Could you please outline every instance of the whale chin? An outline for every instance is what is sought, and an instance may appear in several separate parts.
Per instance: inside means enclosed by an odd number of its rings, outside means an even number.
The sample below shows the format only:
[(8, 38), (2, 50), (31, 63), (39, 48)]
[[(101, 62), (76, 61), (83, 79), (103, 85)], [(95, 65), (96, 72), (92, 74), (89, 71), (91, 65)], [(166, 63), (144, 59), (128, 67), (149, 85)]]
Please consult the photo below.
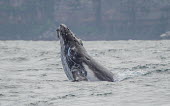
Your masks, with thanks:
[(113, 77), (113, 73), (109, 71), (97, 62), (91, 57), (89, 56), (87, 52), (83, 46), (82, 40), (78, 38), (66, 25), (62, 24), (61, 24), (57, 30), (57, 34), (59, 39), (60, 39), (61, 51), (61, 59), (64, 71), (69, 80), (74, 81), (114, 81)]

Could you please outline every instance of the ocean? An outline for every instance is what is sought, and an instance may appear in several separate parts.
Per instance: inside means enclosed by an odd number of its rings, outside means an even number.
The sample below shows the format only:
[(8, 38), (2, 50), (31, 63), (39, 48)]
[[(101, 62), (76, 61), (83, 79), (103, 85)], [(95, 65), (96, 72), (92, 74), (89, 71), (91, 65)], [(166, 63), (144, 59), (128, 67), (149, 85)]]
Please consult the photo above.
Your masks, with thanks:
[(170, 40), (148, 41), (142, 41), (128, 40), (126, 41), (83, 41), (84, 45), (89, 54), (97, 61), (105, 67), (113, 72), (115, 75), (116, 82), (108, 82), (104, 81), (96, 82), (69, 82), (63, 70), (60, 57), (60, 45), (58, 41), (0, 41), (0, 106), (170, 106)]

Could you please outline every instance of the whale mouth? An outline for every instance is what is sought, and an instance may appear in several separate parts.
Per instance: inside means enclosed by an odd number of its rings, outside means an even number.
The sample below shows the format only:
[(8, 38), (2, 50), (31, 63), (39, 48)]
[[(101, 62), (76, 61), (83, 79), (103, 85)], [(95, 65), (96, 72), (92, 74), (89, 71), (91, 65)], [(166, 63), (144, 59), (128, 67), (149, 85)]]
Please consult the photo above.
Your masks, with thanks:
[(66, 38), (68, 34), (66, 34), (70, 31), (69, 30), (66, 25), (62, 24), (57, 28), (56, 32), (57, 30), (57, 35), (59, 39), (61, 38), (59, 37)]
[(75, 37), (74, 36), (67, 26), (63, 24), (62, 24), (57, 28), (56, 32), (57, 31), (58, 38), (61, 39), (61, 36), (63, 38), (65, 42), (67, 41), (71, 41), (71, 38)]
[(77, 37), (76, 36), (65, 24), (59, 24), (61, 25), (57, 28), (56, 32), (57, 30), (57, 35), (59, 39), (63, 39), (64, 41), (64, 43), (72, 42), (73, 43), (77, 43), (81, 45), (83, 45), (82, 41)]

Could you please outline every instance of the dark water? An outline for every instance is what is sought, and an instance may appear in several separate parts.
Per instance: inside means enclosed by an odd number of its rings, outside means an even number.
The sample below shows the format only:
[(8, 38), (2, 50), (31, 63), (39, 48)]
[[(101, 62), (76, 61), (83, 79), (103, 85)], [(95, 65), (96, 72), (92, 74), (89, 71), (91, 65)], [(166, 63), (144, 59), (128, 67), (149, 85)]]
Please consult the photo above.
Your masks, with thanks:
[(0, 41), (0, 106), (95, 106), (137, 106), (170, 106), (170, 41), (166, 40), (160, 41), (99, 41), (83, 42), (86, 48), (90, 55), (95, 58), (98, 62), (102, 64), (114, 73), (115, 73), (117, 82), (72, 82), (68, 81), (63, 71), (60, 59), (60, 47), (59, 42), (31, 41)]

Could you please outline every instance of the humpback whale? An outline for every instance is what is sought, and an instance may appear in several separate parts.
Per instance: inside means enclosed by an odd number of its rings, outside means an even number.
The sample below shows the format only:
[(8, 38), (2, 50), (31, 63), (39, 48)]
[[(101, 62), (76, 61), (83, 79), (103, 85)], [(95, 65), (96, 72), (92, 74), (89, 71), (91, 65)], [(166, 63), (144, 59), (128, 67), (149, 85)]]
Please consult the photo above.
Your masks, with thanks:
[(114, 80), (114, 74), (110, 71), (105, 68), (96, 61), (90, 56), (89, 55), (85, 49), (82, 42), (66, 25), (62, 24), (57, 28), (57, 35), (60, 41), (61, 51), (61, 59), (64, 71), (69, 80), (74, 81), (108, 81), (113, 82)]

